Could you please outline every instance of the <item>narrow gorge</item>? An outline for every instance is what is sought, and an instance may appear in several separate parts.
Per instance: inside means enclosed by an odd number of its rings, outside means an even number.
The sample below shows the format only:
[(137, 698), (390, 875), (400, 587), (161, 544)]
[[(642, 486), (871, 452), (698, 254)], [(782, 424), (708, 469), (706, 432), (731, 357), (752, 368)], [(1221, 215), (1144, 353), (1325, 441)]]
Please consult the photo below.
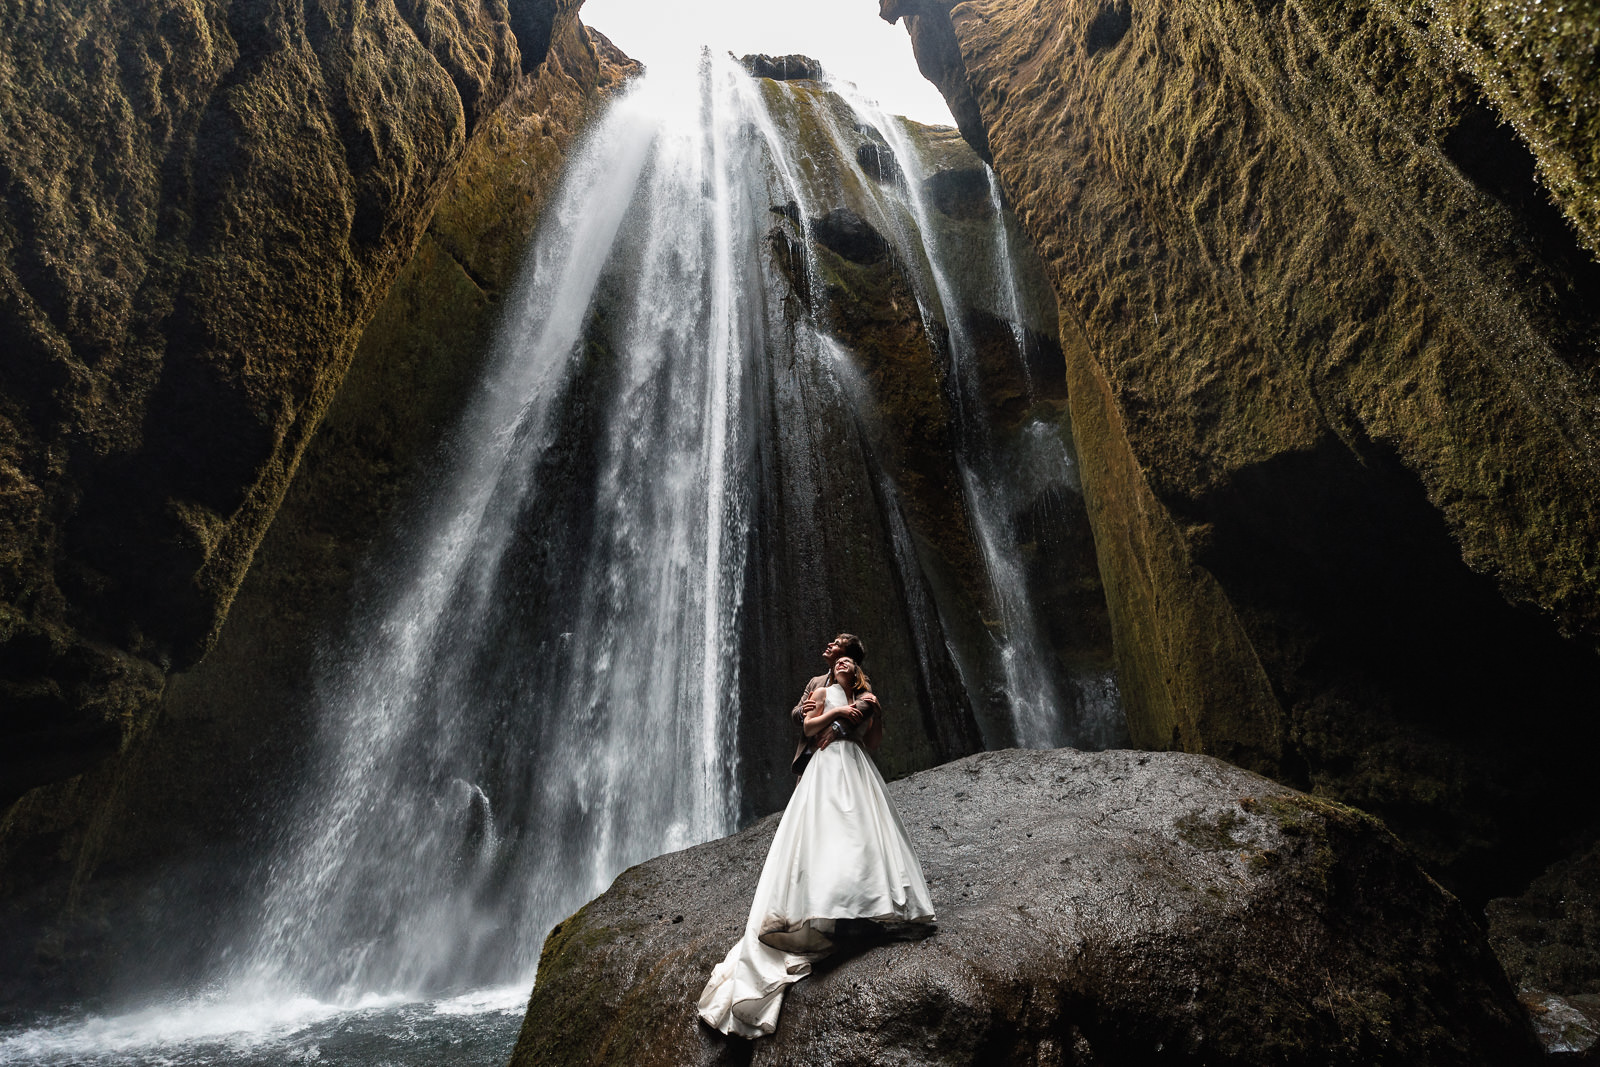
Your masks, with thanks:
[[(422, 1056), (429, 1040), (473, 1039), (526, 997), (546, 931), (633, 863), (732, 831), (786, 800), (788, 712), (824, 638), (842, 625), (869, 635), (872, 669), (895, 726), (879, 760), (892, 777), (997, 746), (1114, 745), (1124, 738), (1104, 604), (1072, 452), (1053, 298), (988, 169), (955, 132), (912, 124), (826, 86), (816, 64), (714, 55), (646, 74), (570, 17), (559, 18), (543, 65), (519, 79), (466, 146), (413, 253), (379, 305), (206, 659), (167, 681), (156, 718), (102, 768), (26, 794), (7, 816), (9, 997), (23, 1014), (0, 1056), (59, 1063), (293, 1055), (356, 1044), (358, 1057)], [(88, 1000), (88, 1017), (43, 1015)], [(417, 1049), (391, 1034), (421, 1028)]]
[[(706, 48), (645, 67), (578, 18), (582, 0), (79, 1), (0, 5), (0, 544), (0, 1064), (1051, 1063), (1529, 1064), (1600, 1056), (1600, 825), (1590, 785), (1600, 679), (1600, 7), (1579, 4), (1179, 0), (858, 0), (946, 99), (955, 129), (896, 117), (825, 62)], [(695, 1024), (693, 996), (736, 933), (792, 778), (790, 709), (835, 631), (861, 633), (889, 729), (877, 759), (930, 877), (941, 931), (844, 955), (793, 988), (777, 1034), (749, 1045)]]

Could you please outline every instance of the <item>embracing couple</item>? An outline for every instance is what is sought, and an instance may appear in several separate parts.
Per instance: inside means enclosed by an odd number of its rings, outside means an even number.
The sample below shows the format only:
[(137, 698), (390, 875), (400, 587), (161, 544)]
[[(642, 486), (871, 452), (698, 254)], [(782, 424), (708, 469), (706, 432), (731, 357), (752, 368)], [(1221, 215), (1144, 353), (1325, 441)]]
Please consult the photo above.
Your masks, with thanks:
[(792, 767), (800, 777), (779, 825), (760, 877), (744, 935), (714, 970), (698, 1002), (700, 1018), (725, 1033), (751, 1038), (774, 1032), (786, 987), (809, 973), (812, 965), (847, 937), (878, 934), (911, 924), (930, 929), (935, 917), (923, 873), (900, 820), (887, 798), (883, 778), (866, 750), (877, 748), (883, 735), (882, 710), (862, 666), (866, 650), (853, 634), (839, 634), (823, 649), (829, 670), (810, 681), (791, 715), (801, 734)]

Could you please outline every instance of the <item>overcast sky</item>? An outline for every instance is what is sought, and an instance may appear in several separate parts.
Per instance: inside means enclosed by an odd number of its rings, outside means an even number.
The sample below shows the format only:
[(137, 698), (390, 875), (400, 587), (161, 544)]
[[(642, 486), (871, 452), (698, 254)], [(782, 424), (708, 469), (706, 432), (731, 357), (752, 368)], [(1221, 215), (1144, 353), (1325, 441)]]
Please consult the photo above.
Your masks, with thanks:
[(930, 123), (952, 124), (948, 108), (936, 89), (916, 69), (910, 40), (902, 24), (891, 25), (878, 18), (876, 0), (629, 0), (586, 0), (579, 14), (583, 22), (605, 34), (626, 53), (647, 65), (671, 62), (706, 45), (735, 53), (804, 54), (819, 60), (833, 77), (855, 82), (866, 95), (876, 98), (886, 111)]

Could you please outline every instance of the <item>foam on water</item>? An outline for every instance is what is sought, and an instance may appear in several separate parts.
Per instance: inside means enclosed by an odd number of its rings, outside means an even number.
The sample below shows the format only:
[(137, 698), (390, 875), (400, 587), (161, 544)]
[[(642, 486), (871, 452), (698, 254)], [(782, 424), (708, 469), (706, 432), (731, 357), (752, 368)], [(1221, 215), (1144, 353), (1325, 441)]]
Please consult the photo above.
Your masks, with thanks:
[(0, 1064), (33, 1067), (77, 1065), (142, 1067), (301, 1062), (366, 1064), (383, 1062), (396, 1052), (412, 1062), (438, 1062), (416, 1054), (431, 1048), (451, 1048), (451, 1064), (503, 1064), (526, 1007), (528, 988), (518, 985), (479, 989), (432, 1001), (410, 1001), (398, 996), (371, 994), (338, 1004), (309, 997), (276, 998), (235, 993), (223, 999), (199, 997), (111, 1017), (61, 1018), (0, 1034)]

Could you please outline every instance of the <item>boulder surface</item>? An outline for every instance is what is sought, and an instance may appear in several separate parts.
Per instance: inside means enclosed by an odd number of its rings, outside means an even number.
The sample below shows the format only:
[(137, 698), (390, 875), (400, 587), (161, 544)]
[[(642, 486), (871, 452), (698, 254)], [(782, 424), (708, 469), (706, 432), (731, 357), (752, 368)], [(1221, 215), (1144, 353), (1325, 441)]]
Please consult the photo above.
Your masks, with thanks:
[(1114, 751), (1093, 754), (1066, 749), (982, 753), (893, 783), (889, 789), (920, 856), (939, 912), (940, 930), (927, 939), (876, 943), (826, 961), (790, 991), (775, 1036), (751, 1043), (723, 1037), (698, 1022), (693, 1004), (711, 968), (739, 937), (777, 815), (727, 838), (637, 865), (550, 934), (512, 1065), (753, 1063), (908, 1064), (1519, 1064), (1538, 1059), (1535, 1038), (1480, 930), (1377, 821), (1355, 810), (1304, 795), (1208, 757)]

